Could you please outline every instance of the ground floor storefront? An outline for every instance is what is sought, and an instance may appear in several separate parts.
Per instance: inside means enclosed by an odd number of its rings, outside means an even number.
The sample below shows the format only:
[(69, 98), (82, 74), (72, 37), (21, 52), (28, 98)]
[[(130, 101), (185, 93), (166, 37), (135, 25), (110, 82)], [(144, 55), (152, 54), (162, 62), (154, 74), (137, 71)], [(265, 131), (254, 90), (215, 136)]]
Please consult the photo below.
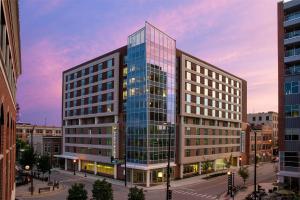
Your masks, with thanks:
[[(179, 173), (177, 178), (182, 179), (180, 178), (185, 178), (198, 175), (211, 173), (213, 172), (222, 171), (227, 169), (225, 164), (224, 159), (217, 159), (213, 160), (208, 160), (197, 162), (190, 163), (178, 165), (178, 167)], [(231, 162), (231, 166), (239, 166), (238, 157), (233, 157)]]

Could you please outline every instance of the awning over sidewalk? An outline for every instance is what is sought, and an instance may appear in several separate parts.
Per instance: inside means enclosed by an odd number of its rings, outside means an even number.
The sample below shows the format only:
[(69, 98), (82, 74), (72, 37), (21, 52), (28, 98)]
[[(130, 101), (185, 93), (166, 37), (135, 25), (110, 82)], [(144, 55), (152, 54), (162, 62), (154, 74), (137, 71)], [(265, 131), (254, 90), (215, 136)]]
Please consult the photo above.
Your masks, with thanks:
[(62, 154), (63, 155), (54, 155), (54, 157), (61, 158), (70, 159), (75, 160), (73, 159), (78, 160), (79, 158), (80, 157), (70, 155), (66, 155)]
[[(126, 163), (126, 167), (129, 168), (133, 169), (146, 170), (158, 169), (162, 168), (166, 168), (167, 166), (167, 164), (165, 163), (156, 164), (146, 165), (142, 164), (130, 163)], [(177, 165), (173, 162), (171, 162), (170, 165), (170, 167), (173, 167)], [(122, 163), (121, 167), (125, 167), (124, 163), (123, 165)]]

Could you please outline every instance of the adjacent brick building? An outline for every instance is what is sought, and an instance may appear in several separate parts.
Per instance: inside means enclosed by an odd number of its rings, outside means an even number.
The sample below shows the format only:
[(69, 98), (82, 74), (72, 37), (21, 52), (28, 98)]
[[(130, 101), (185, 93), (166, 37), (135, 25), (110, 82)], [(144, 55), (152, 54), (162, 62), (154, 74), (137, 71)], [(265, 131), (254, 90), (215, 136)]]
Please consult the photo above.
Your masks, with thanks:
[[(76, 169), (124, 180), (124, 158), (126, 158), (127, 178), (129, 182), (148, 186), (163, 183), (166, 179), (166, 171), (168, 151), (168, 137), (170, 133), (172, 179), (176, 177), (180, 178), (201, 173), (201, 162), (208, 161), (213, 163), (213, 170), (224, 169), (223, 158), (233, 156), (233, 164), (238, 166), (238, 158), (240, 154), (240, 137), (242, 122), (246, 122), (247, 104), (247, 83), (242, 79), (195, 57), (176, 48), (176, 41), (169, 36), (147, 22), (145, 26), (128, 37), (128, 45), (115, 50), (76, 66), (63, 72), (62, 99), (63, 141), (63, 153), (58, 157), (65, 158), (65, 169)], [(111, 162), (111, 158), (116, 158), (121, 162)]]
[(278, 98), (278, 113), (279, 111), (278, 120), (279, 155), (280, 165), (278, 176), (280, 182), (285, 184), (287, 188), (299, 191), (300, 189), (300, 87), (300, 39), (299, 35), (300, 29), (300, 0), (285, 0), (278, 2), (278, 8), (277, 13), (278, 19)]
[(4, 200), (15, 199), (15, 153), (16, 147), (15, 143), (16, 137), (16, 109), (17, 105), (16, 98), (16, 89), (17, 79), (21, 73), (21, 64), (19, 26), (19, 15), (18, 0), (1, 0), (0, 3), (0, 200)]

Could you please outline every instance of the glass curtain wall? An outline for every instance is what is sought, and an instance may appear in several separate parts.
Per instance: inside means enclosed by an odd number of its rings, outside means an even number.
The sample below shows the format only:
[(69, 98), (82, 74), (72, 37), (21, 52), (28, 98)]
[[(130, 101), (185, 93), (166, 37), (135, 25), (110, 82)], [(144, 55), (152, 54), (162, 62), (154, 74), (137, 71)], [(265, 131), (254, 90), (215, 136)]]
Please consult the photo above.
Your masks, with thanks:
[(127, 88), (127, 117), (126, 122), (127, 128), (126, 132), (127, 136), (127, 161), (129, 162), (150, 165), (148, 164), (166, 163), (168, 156), (168, 134), (171, 133), (171, 161), (174, 161), (175, 127), (175, 64), (176, 45), (174, 40), (147, 22), (146, 26), (128, 37), (128, 48), (127, 63), (128, 67)]

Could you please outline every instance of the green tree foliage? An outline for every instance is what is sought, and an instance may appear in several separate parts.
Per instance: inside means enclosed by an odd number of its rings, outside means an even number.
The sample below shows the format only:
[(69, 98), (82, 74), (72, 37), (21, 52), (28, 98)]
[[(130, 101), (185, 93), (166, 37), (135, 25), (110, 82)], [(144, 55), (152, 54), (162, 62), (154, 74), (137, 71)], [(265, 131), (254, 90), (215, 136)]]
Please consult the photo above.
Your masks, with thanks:
[(37, 167), (39, 171), (41, 171), (43, 175), (47, 172), (49, 172), (51, 169), (50, 156), (48, 155), (43, 155), (37, 159)]
[(228, 170), (231, 166), (232, 162), (232, 153), (229, 158), (224, 158), (223, 161), (225, 165), (225, 166)]
[(31, 170), (32, 168), (35, 164), (37, 160), (36, 158), (37, 158), (35, 153), (34, 152), (33, 148), (29, 147), (29, 148), (24, 150), (21, 154), (21, 158), (20, 158), (19, 162), (23, 169), (24, 169), (26, 165), (29, 165)]
[(81, 183), (77, 184), (76, 182), (68, 191), (69, 194), (68, 195), (67, 200), (87, 200), (88, 196), (87, 198), (87, 191), (85, 189), (85, 185)]
[(209, 170), (213, 168), (213, 166), (212, 162), (211, 162), (207, 160), (203, 162), (201, 168), (202, 166), (202, 169), (204, 173), (208, 173), (209, 171)]
[(112, 187), (111, 183), (108, 183), (105, 179), (101, 180), (103, 181), (97, 180), (94, 182), (92, 191), (93, 197), (96, 200), (113, 200), (113, 194)]
[(128, 200), (145, 200), (145, 196), (142, 188), (140, 189), (135, 186), (136, 187), (130, 188), (130, 190), (128, 196)]
[(18, 161), (21, 155), (21, 149), (28, 149), (29, 147), (29, 145), (25, 142), (22, 140), (18, 138), (16, 140), (16, 157)]
[(249, 177), (249, 173), (248, 168), (244, 167), (241, 167), (238, 172), (239, 176), (243, 179), (244, 184), (244, 186), (246, 181)]

